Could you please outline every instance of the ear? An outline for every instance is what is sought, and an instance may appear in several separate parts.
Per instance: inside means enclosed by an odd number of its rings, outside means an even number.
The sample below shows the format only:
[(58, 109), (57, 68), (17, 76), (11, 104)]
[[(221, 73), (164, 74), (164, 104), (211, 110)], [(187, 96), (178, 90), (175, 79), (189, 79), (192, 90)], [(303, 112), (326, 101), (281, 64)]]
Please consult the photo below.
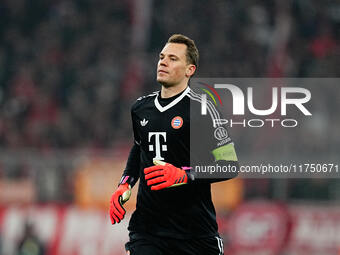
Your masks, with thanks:
[(192, 64), (189, 64), (186, 69), (186, 73), (185, 74), (187, 78), (188, 76), (188, 78), (192, 76), (195, 72), (196, 68), (196, 66)]

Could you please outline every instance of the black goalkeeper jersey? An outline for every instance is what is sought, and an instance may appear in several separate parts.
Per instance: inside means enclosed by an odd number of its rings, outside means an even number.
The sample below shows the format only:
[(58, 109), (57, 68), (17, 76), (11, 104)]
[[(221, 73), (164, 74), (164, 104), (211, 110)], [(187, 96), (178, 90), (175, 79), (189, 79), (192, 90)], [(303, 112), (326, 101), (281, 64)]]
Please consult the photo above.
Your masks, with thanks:
[[(184, 239), (199, 238), (217, 235), (216, 213), (211, 198), (211, 183), (222, 179), (190, 180), (188, 184), (156, 191), (152, 191), (146, 183), (143, 169), (153, 165), (153, 159), (158, 159), (172, 164), (177, 167), (190, 167), (195, 156), (198, 162), (204, 159), (204, 163), (216, 161), (211, 151), (221, 146), (232, 143), (230, 137), (226, 137), (225, 143), (221, 143), (214, 133), (216, 129), (213, 125), (212, 118), (219, 114), (211, 103), (208, 107), (209, 115), (200, 117), (200, 96), (187, 87), (183, 92), (173, 97), (164, 99), (160, 98), (160, 91), (138, 99), (132, 107), (131, 111), (135, 143), (130, 153), (123, 178), (129, 178), (132, 187), (139, 178), (139, 183), (136, 209), (131, 218), (128, 229), (133, 232), (147, 233), (155, 235)], [(191, 108), (197, 106), (197, 116), (211, 123), (210, 128), (204, 131), (204, 139), (208, 139), (200, 149), (202, 155), (191, 155), (190, 150), (190, 119)], [(237, 160), (227, 161), (227, 163), (237, 164)], [(198, 137), (194, 139), (202, 139)]]

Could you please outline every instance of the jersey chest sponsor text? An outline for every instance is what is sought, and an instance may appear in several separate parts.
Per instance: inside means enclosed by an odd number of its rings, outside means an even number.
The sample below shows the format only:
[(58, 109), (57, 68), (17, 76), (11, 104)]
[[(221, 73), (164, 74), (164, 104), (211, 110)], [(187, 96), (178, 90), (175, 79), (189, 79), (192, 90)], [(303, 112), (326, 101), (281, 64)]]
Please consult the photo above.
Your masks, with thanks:
[(147, 119), (143, 117), (140, 123), (140, 132), (141, 140), (143, 141), (144, 149), (148, 151), (152, 157), (153, 160), (165, 160), (166, 152), (173, 147), (174, 144), (178, 144), (178, 141), (184, 139), (184, 137), (189, 136), (189, 128), (184, 121), (180, 116), (176, 116), (171, 118), (167, 121), (160, 121), (156, 122), (150, 121), (146, 124)]
[(167, 151), (167, 146), (166, 142), (167, 134), (166, 132), (148, 132), (148, 141), (149, 145), (148, 148), (150, 152), (155, 152), (155, 157), (154, 155), (153, 160), (164, 160), (164, 158), (161, 153)]

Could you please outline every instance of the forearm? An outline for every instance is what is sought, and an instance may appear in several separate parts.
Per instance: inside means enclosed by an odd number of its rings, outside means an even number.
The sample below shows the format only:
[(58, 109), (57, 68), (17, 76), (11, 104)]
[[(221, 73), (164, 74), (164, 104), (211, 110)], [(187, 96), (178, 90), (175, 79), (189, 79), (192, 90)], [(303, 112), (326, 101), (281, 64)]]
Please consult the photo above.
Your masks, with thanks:
[(130, 151), (127, 162), (126, 167), (123, 173), (122, 177), (120, 181), (120, 184), (129, 183), (129, 184), (132, 188), (138, 180), (139, 176), (140, 164), (140, 146), (136, 144), (134, 144)]
[[(239, 172), (239, 165), (238, 161), (234, 161), (218, 160), (219, 161), (202, 162), (202, 161), (196, 164), (193, 164), (193, 167), (191, 167), (190, 171), (187, 171), (188, 177), (188, 183), (191, 184), (212, 183), (224, 181), (236, 178)], [(203, 174), (202, 175), (202, 170), (207, 171), (207, 168), (212, 167), (216, 167), (214, 168), (215, 170), (217, 165), (220, 169), (231, 169), (231, 171), (227, 171), (222, 174), (221, 173), (217, 173), (217, 171), (211, 173), (207, 172)]]
[(216, 148), (209, 153), (205, 153), (204, 156), (191, 160), (192, 168), (188, 174), (192, 183), (210, 183), (223, 181), (228, 180), (234, 178), (238, 175), (239, 169), (239, 165), (233, 143), (229, 143), (229, 144)]

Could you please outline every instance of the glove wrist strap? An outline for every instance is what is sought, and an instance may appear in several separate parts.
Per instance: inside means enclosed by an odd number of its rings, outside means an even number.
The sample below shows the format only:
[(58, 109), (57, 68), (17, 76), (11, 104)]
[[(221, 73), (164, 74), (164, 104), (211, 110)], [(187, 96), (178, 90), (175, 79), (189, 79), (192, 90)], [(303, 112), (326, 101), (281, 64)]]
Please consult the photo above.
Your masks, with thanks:
[(191, 173), (192, 167), (181, 167), (183, 171), (184, 170), (186, 172), (188, 179), (188, 183), (193, 182), (195, 179), (194, 175)]
[(118, 186), (123, 184), (127, 183), (130, 185), (128, 186), (133, 186), (134, 182), (134, 177), (129, 176), (127, 175), (123, 175), (122, 178), (121, 178), (119, 183)]

